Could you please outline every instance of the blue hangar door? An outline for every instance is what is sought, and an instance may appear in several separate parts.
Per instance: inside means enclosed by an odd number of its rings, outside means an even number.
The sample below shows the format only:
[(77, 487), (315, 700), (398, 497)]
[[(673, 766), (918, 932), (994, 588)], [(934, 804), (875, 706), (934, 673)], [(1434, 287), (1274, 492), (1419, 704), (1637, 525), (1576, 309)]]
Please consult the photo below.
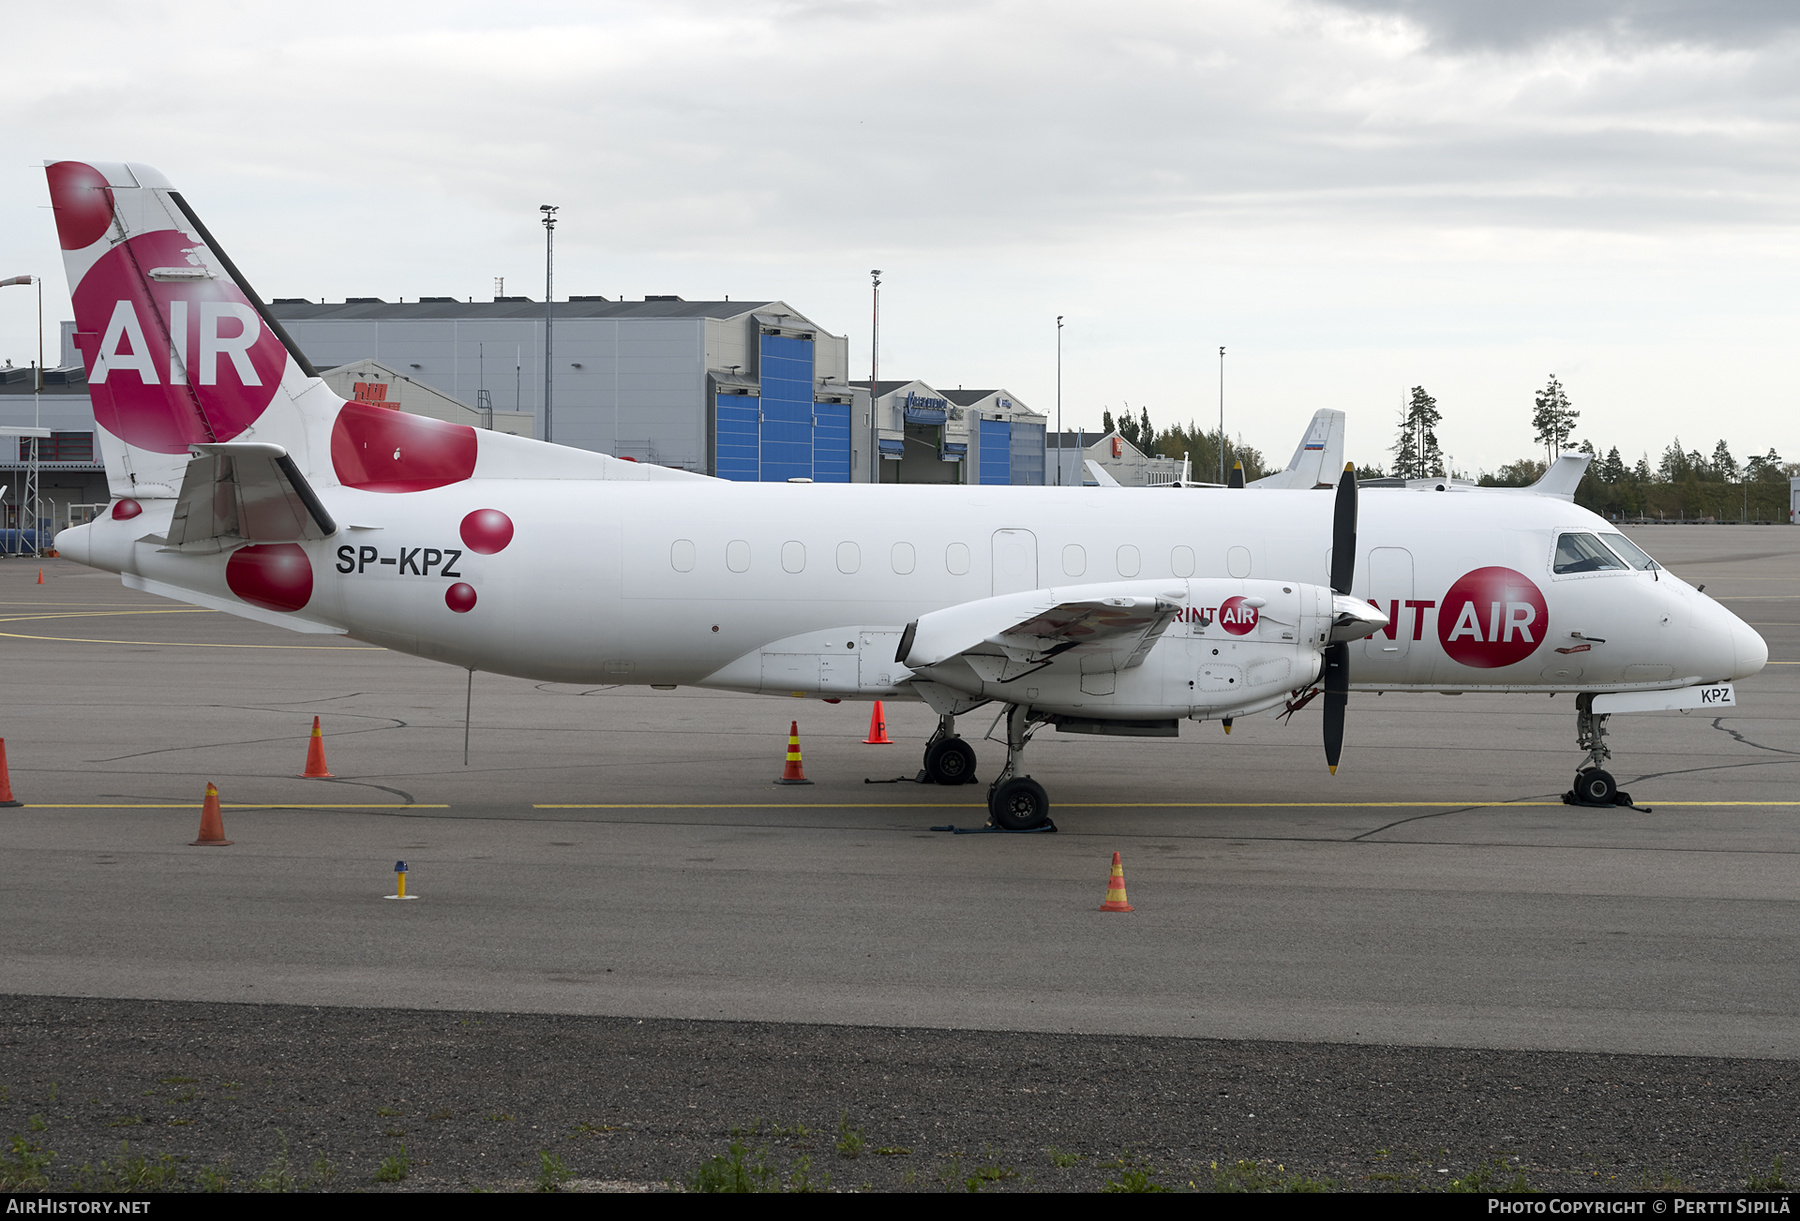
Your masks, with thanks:
[(731, 480), (780, 482), (795, 478), (808, 478), (823, 482), (848, 482), (850, 477), (850, 404), (814, 402), (814, 344), (810, 338), (763, 334), (759, 336), (759, 368), (760, 396), (719, 395), (716, 400), (716, 475)]

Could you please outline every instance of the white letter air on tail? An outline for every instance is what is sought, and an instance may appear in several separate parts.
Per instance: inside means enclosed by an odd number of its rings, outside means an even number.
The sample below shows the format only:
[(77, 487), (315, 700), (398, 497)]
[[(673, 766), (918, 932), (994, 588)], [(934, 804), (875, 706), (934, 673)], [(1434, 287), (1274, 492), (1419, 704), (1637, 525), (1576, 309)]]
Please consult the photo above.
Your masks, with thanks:
[[(138, 373), (144, 385), (160, 384), (143, 330), (132, 302), (125, 300), (118, 300), (96, 355), (91, 382), (104, 385), (112, 371), (132, 370)], [(131, 352), (120, 351), (121, 342), (129, 342)]]
[(188, 302), (184, 300), (170, 301), (170, 385), (187, 385), (185, 354), (187, 338)]
[(1536, 608), (1524, 602), (1508, 602), (1504, 604), (1505, 621), (1502, 629), (1502, 603), (1490, 602), (1489, 633), (1484, 637), (1474, 602), (1465, 602), (1446, 641), (1453, 642), (1466, 636), (1483, 643), (1507, 643), (1513, 640), (1515, 633), (1523, 642), (1536, 643), (1529, 627), (1536, 622)]
[[(247, 304), (228, 302), (206, 301), (201, 303), (199, 369), (201, 385), (216, 385), (218, 357), (222, 354), (228, 356), (236, 372), (240, 384), (246, 386), (261, 386), (260, 379), (248, 357), (248, 349), (260, 336), (260, 320)], [(240, 323), (242, 333), (227, 338), (219, 334), (220, 324), (224, 318), (234, 318)]]

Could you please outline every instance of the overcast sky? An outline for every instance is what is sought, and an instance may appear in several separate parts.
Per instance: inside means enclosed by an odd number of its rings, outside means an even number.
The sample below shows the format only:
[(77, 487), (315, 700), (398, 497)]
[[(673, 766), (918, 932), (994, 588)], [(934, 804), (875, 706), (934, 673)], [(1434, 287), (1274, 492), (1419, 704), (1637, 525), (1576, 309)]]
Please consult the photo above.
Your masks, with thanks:
[[(511, 293), (543, 294), (541, 203), (559, 204), (557, 293), (784, 300), (851, 342), (852, 368), (868, 370), (869, 269), (883, 269), (882, 373), (946, 386), (1004, 386), (1055, 418), (1055, 316), (1065, 315), (1063, 420), (1094, 428), (1104, 407), (1147, 406), (1154, 422), (1218, 419), (1219, 345), (1224, 344), (1227, 428), (1283, 461), (1316, 407), (1349, 411), (1351, 457), (1384, 464), (1401, 400), (1418, 383), (1439, 399), (1443, 447), (1470, 472), (1531, 453), (1532, 394), (1554, 372), (1583, 416), (1575, 437), (1655, 459), (1669, 439), (1800, 458), (1800, 6), (1767, 0), (1717, 2), (1304, 0), (1258, 3), (758, 3), (223, 5), (92, 2), (11, 9), (0, 135), (11, 154), (0, 177), (0, 275), (45, 274), (49, 338), (69, 308), (40, 168), (43, 159), (143, 160), (174, 180), (263, 296), (491, 296), (498, 275)], [(33, 359), (35, 312), (29, 289), (0, 289), (0, 357)]]

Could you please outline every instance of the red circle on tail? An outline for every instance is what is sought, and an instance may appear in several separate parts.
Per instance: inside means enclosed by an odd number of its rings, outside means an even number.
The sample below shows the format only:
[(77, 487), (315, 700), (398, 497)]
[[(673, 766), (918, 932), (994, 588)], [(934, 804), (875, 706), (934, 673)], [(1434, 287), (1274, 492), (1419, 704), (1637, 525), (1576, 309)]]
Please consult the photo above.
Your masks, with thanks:
[(104, 176), (90, 165), (65, 160), (49, 166), (46, 170), (60, 245), (65, 250), (85, 249), (106, 235), (114, 215), (113, 196)]
[(445, 596), (445, 602), (449, 609), (457, 613), (466, 613), (475, 607), (477, 600), (476, 591), (468, 583), (458, 582), (447, 589)]

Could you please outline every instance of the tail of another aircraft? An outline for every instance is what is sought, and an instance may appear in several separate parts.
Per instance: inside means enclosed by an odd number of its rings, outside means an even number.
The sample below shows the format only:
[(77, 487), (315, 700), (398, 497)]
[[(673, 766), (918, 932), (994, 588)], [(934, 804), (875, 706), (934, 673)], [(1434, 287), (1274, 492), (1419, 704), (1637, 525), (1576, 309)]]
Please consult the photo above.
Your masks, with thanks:
[(1332, 487), (1343, 466), (1343, 454), (1345, 414), (1333, 409), (1320, 409), (1315, 414), (1286, 468), (1249, 484), (1249, 488), (1268, 489), (1311, 489)]

